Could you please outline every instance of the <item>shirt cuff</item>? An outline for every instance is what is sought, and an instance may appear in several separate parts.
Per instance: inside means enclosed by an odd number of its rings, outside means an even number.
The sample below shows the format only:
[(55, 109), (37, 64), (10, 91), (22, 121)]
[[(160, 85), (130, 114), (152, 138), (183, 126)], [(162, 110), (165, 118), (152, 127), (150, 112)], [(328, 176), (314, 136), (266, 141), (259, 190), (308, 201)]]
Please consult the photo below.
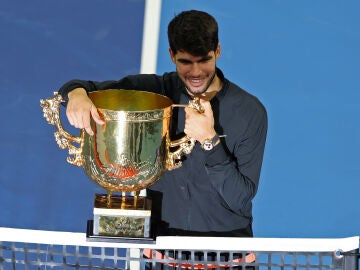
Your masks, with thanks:
[(66, 83), (60, 88), (58, 92), (62, 97), (63, 99), (67, 104), (68, 100), (68, 93), (75, 89), (76, 88), (80, 87), (85, 88), (85, 86), (84, 85), (80, 83), (75, 80), (73, 80)]
[(221, 142), (219, 144), (215, 146), (212, 150), (206, 152), (206, 156), (205, 160), (206, 162), (206, 166), (210, 166), (211, 167), (222, 163), (227, 160), (228, 160), (228, 155), (225, 150)]

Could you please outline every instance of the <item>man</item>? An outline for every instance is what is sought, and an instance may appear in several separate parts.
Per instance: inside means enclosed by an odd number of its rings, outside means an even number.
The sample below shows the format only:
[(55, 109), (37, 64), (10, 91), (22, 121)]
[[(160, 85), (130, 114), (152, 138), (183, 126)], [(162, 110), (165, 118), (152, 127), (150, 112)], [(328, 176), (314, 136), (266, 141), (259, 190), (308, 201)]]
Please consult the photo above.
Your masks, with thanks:
[(62, 86), (59, 92), (67, 102), (67, 114), (70, 124), (78, 128), (84, 128), (89, 134), (93, 134), (90, 124), (90, 116), (99, 124), (103, 124), (94, 105), (88, 97), (87, 92), (105, 89), (130, 89), (156, 92), (172, 99), (175, 104), (186, 104), (195, 97), (199, 97), (205, 112), (201, 113), (190, 107), (174, 111), (172, 120), (171, 139), (184, 134), (196, 140), (196, 145), (190, 154), (184, 156), (183, 165), (178, 169), (167, 171), (158, 182), (148, 188), (148, 196), (152, 197), (154, 211), (153, 230), (156, 235), (234, 236), (243, 237), (252, 237), (252, 200), (257, 192), (267, 130), (267, 113), (260, 101), (225, 78), (221, 70), (216, 67), (217, 60), (220, 56), (221, 49), (218, 40), (218, 24), (212, 16), (204, 12), (192, 10), (180, 13), (169, 23), (168, 32), (170, 58), (176, 67), (176, 72), (165, 73), (161, 76), (144, 74), (129, 76), (117, 81), (96, 82), (92, 81), (73, 80)]

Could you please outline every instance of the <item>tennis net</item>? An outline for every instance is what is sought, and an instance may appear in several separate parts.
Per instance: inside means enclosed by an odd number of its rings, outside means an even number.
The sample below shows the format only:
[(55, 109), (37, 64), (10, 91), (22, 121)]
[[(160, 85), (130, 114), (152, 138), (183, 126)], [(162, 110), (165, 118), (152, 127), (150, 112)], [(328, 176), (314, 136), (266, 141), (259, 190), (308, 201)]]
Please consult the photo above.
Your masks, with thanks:
[(22, 269), (26, 270), (71, 269), (198, 269), (327, 269), (345, 269), (354, 270), (358, 268), (359, 237), (324, 239), (304, 238), (230, 238), (208, 237), (157, 237), (156, 242), (140, 243), (105, 241), (89, 239), (85, 233), (33, 230), (0, 227), (0, 270)]

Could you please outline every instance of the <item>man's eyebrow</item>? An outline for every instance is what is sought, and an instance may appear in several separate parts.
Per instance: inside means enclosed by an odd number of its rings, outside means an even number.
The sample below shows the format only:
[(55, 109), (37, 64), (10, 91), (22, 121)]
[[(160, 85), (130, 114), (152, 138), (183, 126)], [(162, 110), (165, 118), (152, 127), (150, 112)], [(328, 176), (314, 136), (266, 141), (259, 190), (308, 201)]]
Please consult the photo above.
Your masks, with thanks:
[(192, 63), (193, 61), (183, 58), (178, 58), (177, 61), (184, 63)]
[(203, 57), (199, 60), (202, 61), (209, 60), (213, 58), (213, 56), (211, 55), (207, 55)]

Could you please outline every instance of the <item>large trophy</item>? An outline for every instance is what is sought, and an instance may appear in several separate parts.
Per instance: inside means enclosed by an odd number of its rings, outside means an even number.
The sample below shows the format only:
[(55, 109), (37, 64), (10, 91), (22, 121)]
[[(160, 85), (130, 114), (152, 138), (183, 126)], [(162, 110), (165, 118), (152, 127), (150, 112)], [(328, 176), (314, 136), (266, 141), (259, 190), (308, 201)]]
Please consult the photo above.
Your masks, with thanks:
[[(172, 100), (164, 96), (157, 94), (143, 91), (110, 89), (100, 91), (90, 92), (89, 97), (97, 108), (100, 115), (105, 124), (101, 125), (97, 124), (91, 119), (91, 126), (94, 132), (93, 136), (89, 135), (82, 129), (79, 136), (72, 135), (63, 128), (60, 118), (60, 108), (63, 101), (61, 95), (55, 92), (54, 97), (40, 101), (44, 116), (48, 123), (56, 127), (55, 140), (61, 149), (68, 148), (69, 156), (67, 160), (70, 164), (83, 167), (89, 178), (106, 190), (106, 194), (95, 194), (93, 213), (93, 220), (88, 221), (87, 232), (88, 238), (120, 239), (133, 241), (134, 239), (142, 240), (153, 239), (150, 231), (151, 205), (151, 200), (145, 196), (139, 196), (140, 191), (155, 183), (167, 169), (175, 169), (181, 166), (181, 155), (190, 153), (196, 141), (186, 136), (176, 141), (170, 141), (169, 130), (173, 107), (185, 106), (173, 104)], [(198, 99), (190, 101), (189, 106), (201, 111), (201, 107)]]

